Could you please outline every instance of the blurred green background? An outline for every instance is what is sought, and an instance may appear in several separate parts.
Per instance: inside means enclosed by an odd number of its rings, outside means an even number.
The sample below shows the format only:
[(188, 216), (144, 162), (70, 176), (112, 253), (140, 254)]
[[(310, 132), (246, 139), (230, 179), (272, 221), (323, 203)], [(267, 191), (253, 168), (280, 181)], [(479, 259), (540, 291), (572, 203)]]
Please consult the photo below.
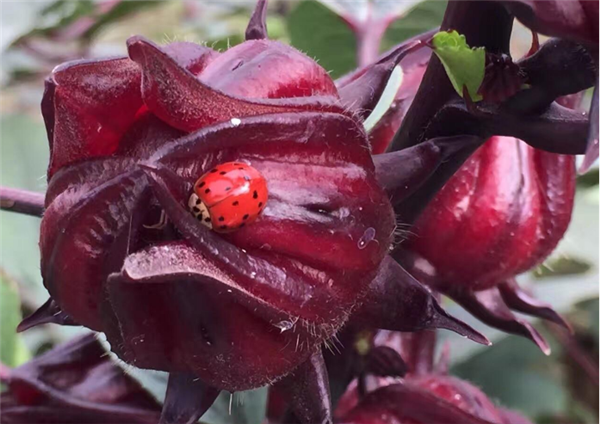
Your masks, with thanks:
[[(203, 42), (219, 50), (241, 42), (253, 1), (62, 1), (2, 2), (0, 17), (1, 38), (0, 99), (0, 179), (2, 185), (44, 192), (48, 155), (47, 140), (39, 109), (44, 77), (58, 64), (66, 60), (125, 54), (125, 41), (130, 35), (141, 34), (161, 43), (177, 40)], [(598, 200), (598, 167), (580, 178), (574, 216), (568, 232), (558, 248), (542, 267), (520, 278), (520, 282), (542, 300), (550, 302), (575, 325), (576, 338), (565, 346), (562, 333), (550, 325), (536, 325), (552, 342), (553, 354), (547, 358), (528, 341), (487, 328), (454, 304), (446, 304), (450, 312), (486, 334), (495, 344), (488, 349), (442, 331), (442, 338), (451, 346), (453, 373), (476, 383), (492, 398), (504, 406), (519, 410), (538, 423), (592, 423), (598, 420)], [(22, 314), (28, 314), (45, 301), (47, 294), (40, 279), (38, 241), (39, 219), (0, 211), (0, 361), (7, 366), (16, 366), (83, 329), (42, 326), (18, 336), (13, 331)], [(355, 37), (335, 11), (361, 18), (364, 4), (361, 0), (341, 1), (270, 1), (268, 24), (270, 37), (293, 45), (319, 61), (335, 78), (356, 67)], [(439, 25), (446, 5), (444, 1), (372, 1), (376, 16), (393, 12), (399, 16), (389, 27), (382, 40), (382, 51), (407, 38)], [(229, 398), (225, 398), (204, 418), (206, 422), (253, 423), (259, 421), (264, 413), (265, 392), (260, 390), (245, 395), (237, 401), (234, 416), (225, 415)], [(515, 25), (512, 49), (516, 58), (528, 51), (531, 34), (520, 25)], [(591, 359), (592, 369), (585, 370), (574, 358), (573, 349)], [(146, 385), (160, 392), (163, 380), (156, 381), (140, 376)]]

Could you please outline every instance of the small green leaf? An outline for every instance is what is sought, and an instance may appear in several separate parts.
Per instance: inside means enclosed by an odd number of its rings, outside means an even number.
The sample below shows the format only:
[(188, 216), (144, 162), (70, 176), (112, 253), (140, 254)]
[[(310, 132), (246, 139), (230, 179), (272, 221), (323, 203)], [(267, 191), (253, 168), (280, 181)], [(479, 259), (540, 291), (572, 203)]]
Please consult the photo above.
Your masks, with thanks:
[(494, 399), (503, 406), (523, 413), (533, 420), (543, 415), (555, 415), (564, 413), (569, 403), (569, 394), (563, 377), (560, 371), (560, 346), (552, 345), (553, 355), (549, 357), (545, 356), (539, 349), (526, 339), (515, 336), (509, 336), (490, 347), (486, 348), (465, 362), (458, 364), (451, 369), (451, 373), (459, 377), (470, 381), (483, 390), (490, 398)]
[(475, 48), (470, 48), (466, 42), (466, 37), (455, 31), (446, 32), (442, 31), (434, 35), (432, 43), (434, 47), (434, 51), (441, 61), (454, 88), (459, 95), (463, 98), (463, 87), (466, 86), (471, 100), (476, 102), (482, 100), (482, 96), (477, 93), (484, 77), (485, 67), (485, 50), (483, 47)]
[(447, 4), (447, 0), (426, 0), (417, 4), (405, 14), (392, 22), (386, 31), (383, 38), (381, 51), (387, 51), (403, 41), (437, 27), (441, 24)]
[(356, 39), (351, 29), (330, 9), (317, 1), (311, 0), (300, 2), (288, 15), (287, 21), (291, 44), (296, 48), (304, 52), (309, 56), (318, 60), (319, 64), (327, 70), (334, 79), (356, 68)]
[(533, 274), (535, 278), (541, 279), (553, 276), (562, 276), (582, 274), (588, 271), (592, 268), (592, 264), (583, 259), (564, 255), (559, 257), (551, 258), (534, 270)]
[(10, 367), (15, 367), (25, 362), (29, 359), (29, 354), (21, 338), (16, 332), (16, 328), (21, 320), (21, 305), (16, 283), (8, 278), (1, 269), (0, 271), (0, 338), (1, 342), (0, 347), (0, 362)]

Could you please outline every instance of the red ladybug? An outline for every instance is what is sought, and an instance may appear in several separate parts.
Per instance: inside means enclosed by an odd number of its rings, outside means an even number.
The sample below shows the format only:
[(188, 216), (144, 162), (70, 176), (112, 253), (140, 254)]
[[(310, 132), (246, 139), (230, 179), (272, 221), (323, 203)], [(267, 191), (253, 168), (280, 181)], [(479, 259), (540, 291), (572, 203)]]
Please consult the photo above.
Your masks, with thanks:
[(254, 221), (264, 209), (268, 196), (266, 181), (259, 171), (245, 163), (237, 162), (227, 162), (213, 168), (198, 179), (194, 185), (194, 191), (189, 200), (188, 205), (193, 214), (201, 223), (218, 232), (224, 233), (234, 231)]

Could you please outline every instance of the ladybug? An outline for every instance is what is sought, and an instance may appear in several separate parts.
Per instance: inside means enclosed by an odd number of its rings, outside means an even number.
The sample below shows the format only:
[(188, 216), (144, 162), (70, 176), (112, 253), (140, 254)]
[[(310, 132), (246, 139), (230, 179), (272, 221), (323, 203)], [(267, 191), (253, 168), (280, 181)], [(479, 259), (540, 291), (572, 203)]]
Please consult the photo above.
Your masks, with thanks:
[(258, 170), (244, 163), (238, 162), (228, 162), (216, 166), (199, 178), (194, 185), (193, 192), (188, 201), (188, 205), (192, 213), (201, 223), (217, 232), (225, 233), (237, 230), (254, 221), (264, 209), (267, 201), (268, 195), (266, 180)]

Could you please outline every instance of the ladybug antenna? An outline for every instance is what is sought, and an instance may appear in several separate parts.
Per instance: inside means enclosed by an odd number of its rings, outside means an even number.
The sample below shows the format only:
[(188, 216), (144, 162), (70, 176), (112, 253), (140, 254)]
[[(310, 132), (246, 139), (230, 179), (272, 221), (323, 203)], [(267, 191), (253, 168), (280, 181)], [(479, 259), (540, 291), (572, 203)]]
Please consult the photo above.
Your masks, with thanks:
[(245, 33), (245, 39), (249, 40), (268, 39), (268, 35), (267, 31), (266, 22), (267, 0), (258, 0), (254, 11), (251, 17)]

